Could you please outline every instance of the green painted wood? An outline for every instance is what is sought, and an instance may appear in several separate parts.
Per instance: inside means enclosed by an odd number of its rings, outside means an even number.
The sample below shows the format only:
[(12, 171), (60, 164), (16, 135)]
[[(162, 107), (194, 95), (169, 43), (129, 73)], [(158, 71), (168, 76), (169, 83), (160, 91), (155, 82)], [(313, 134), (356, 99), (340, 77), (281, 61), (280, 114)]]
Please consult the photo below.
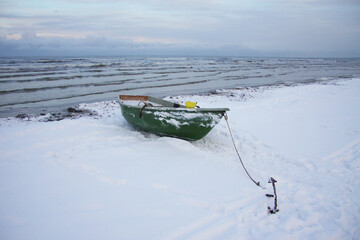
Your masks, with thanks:
[[(128, 105), (119, 100), (123, 117), (127, 120), (127, 122), (137, 127), (146, 131), (160, 135), (170, 136), (190, 140), (198, 140), (207, 135), (210, 131), (221, 119), (226, 111), (230, 110), (226, 108), (217, 108), (219, 109), (203, 108), (189, 109), (182, 107), (175, 108), (169, 107), (146, 107), (142, 110), (142, 105), (136, 106)], [(140, 118), (140, 113), (142, 111), (142, 115)], [(167, 106), (171, 106), (168, 103)]]

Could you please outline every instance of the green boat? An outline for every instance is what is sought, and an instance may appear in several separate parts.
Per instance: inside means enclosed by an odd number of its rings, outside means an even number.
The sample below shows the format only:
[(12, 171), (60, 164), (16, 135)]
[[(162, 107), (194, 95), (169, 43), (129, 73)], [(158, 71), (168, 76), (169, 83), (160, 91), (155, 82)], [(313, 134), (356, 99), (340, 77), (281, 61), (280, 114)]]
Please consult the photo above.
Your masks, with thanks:
[(160, 135), (175, 137), (188, 140), (198, 140), (207, 135), (210, 131), (221, 119), (229, 108), (200, 108), (192, 106), (186, 106), (161, 99), (149, 96), (119, 95), (119, 103), (121, 107), (122, 114), (126, 121), (132, 125), (143, 130)]

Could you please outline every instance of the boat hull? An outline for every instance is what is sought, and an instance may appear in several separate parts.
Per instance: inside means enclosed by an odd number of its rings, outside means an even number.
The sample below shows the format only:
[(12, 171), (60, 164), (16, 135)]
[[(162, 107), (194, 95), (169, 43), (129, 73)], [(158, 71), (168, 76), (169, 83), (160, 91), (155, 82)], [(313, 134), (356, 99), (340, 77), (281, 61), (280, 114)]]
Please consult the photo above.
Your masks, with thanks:
[(175, 137), (190, 140), (199, 140), (208, 134), (211, 130), (221, 119), (227, 109), (194, 109), (180, 108), (158, 107), (143, 107), (126, 105), (120, 103), (122, 114), (127, 121), (134, 126), (146, 131), (160, 135)]

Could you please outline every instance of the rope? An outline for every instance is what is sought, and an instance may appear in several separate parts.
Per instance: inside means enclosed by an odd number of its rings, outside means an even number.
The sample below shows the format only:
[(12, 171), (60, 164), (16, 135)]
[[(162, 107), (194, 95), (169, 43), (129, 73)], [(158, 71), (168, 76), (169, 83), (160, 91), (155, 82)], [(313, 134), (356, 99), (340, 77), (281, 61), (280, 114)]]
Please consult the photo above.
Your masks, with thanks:
[(139, 118), (142, 118), (144, 109), (147, 107), (151, 107), (154, 106), (150, 103), (147, 103), (142, 101), (140, 102), (139, 102), (138, 106), (141, 104), (139, 103), (144, 103), (144, 105), (141, 109), (139, 114)]
[(264, 189), (266, 189), (260, 185), (260, 182), (256, 182), (251, 176), (247, 170), (242, 160), (238, 150), (235, 143), (232, 132), (229, 125), (228, 121), (228, 117), (225, 111), (223, 114), (223, 115), (226, 121), (229, 132), (233, 143), (233, 145), (235, 149), (241, 164), (246, 173), (251, 180), (253, 182), (258, 186)]

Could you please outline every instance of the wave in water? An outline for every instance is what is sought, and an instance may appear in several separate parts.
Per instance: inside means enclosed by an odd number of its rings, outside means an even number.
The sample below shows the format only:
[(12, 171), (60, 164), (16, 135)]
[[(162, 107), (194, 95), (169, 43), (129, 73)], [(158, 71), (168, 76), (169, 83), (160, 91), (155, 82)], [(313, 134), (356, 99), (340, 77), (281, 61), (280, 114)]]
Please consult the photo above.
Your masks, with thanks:
[(289, 84), (293, 83), (356, 77), (360, 77), (360, 59), (313, 59), (291, 58), (265, 58), (207, 57), (159, 57), (153, 58), (149, 57), (87, 58), (55, 58), (0, 58), (0, 116), (4, 117), (22, 113), (28, 113), (40, 109), (44, 110), (59, 107), (70, 106), (84, 102), (91, 102), (116, 99), (118, 93), (133, 94), (143, 94), (161, 97), (183, 94), (197, 94), (225, 88), (248, 87), (285, 83)]

